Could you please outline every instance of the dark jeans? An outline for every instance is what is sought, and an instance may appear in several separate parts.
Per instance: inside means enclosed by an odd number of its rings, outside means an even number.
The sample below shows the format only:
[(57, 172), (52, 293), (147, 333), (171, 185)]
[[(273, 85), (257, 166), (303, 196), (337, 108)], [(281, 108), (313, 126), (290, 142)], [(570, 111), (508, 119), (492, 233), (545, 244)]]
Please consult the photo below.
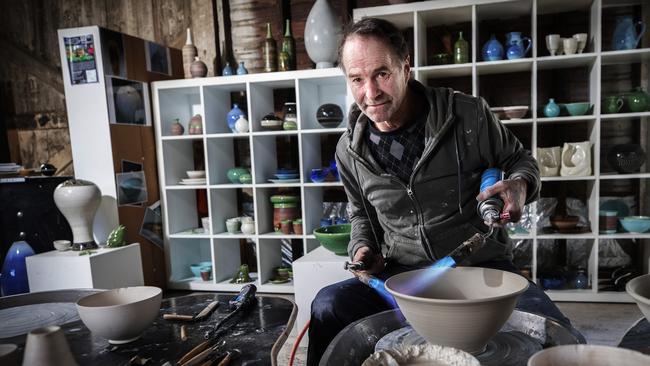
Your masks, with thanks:
[[(319, 291), (312, 303), (311, 316), (309, 331), (309, 338), (307, 366), (317, 366), (321, 358), (329, 344), (338, 333), (350, 323), (363, 318), (392, 308), (390, 304), (385, 300), (374, 290), (360, 282), (355, 277), (326, 287)], [(569, 321), (541, 289), (531, 282), (529, 287), (519, 298), (516, 308), (522, 310), (549, 316), (570, 326)], [(517, 273), (518, 271), (510, 261), (491, 261), (477, 264), (476, 267), (492, 268)], [(384, 281), (393, 275), (416, 268), (388, 263), (384, 271), (376, 276)]]

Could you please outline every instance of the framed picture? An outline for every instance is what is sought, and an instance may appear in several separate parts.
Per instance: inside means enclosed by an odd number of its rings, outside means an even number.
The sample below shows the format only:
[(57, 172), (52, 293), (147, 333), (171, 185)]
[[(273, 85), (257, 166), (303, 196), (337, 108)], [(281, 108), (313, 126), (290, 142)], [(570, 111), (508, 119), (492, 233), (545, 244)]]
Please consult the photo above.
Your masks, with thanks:
[(145, 203), (148, 199), (148, 194), (146, 186), (146, 179), (143, 171), (138, 172), (116, 173), (117, 189), (117, 197), (118, 205), (122, 206), (125, 205), (132, 205), (141, 203)]
[(98, 83), (98, 77), (95, 56), (95, 47), (92, 33), (87, 35), (72, 37), (65, 37), (64, 42), (68, 67), (70, 75), (70, 81), (72, 85), (76, 85), (90, 83)]
[(159, 247), (164, 250), (163, 239), (163, 234), (162, 217), (160, 205), (160, 200), (150, 206), (146, 207), (139, 234), (146, 238)]
[(100, 28), (100, 33), (102, 56), (104, 75), (110, 75), (125, 78), (127, 77), (127, 67), (123, 42), (122, 34), (118, 32), (112, 31), (104, 28)]
[(148, 84), (144, 82), (140, 82), (112, 76), (106, 76), (107, 101), (108, 105), (110, 123), (145, 125), (151, 125)]
[(171, 60), (170, 53), (168, 48), (162, 45), (147, 41), (145, 41), (145, 50), (147, 67), (147, 71), (152, 72), (168, 75), (171, 75)]

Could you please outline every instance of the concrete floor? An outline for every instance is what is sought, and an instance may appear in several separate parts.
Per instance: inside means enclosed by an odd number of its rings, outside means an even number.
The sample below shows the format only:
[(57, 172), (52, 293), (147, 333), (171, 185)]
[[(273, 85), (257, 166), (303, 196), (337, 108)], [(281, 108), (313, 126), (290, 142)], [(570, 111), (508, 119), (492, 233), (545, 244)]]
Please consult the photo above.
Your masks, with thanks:
[[(580, 303), (558, 302), (557, 305), (561, 310), (572, 322), (574, 327), (581, 332), (589, 344), (617, 346), (622, 337), (633, 324), (634, 324), (643, 316), (636, 304), (589, 303)], [(282, 349), (278, 357), (278, 365), (288, 365), (291, 348), (295, 342), (297, 336), (298, 330), (294, 329)], [(294, 362), (293, 366), (304, 366), (306, 358), (306, 347), (299, 347)]]

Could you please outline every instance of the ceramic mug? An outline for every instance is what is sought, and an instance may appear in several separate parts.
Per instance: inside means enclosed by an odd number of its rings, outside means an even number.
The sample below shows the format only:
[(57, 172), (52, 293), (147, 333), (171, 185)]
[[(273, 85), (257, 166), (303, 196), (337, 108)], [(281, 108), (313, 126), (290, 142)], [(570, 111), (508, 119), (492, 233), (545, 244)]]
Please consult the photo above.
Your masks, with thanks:
[(617, 216), (618, 212), (616, 211), (600, 210), (599, 213), (599, 232), (606, 234), (613, 234), (617, 232), (617, 228), (618, 218)]
[(238, 232), (240, 228), (240, 222), (239, 218), (232, 218), (226, 220), (226, 228), (228, 233), (234, 234)]
[(549, 52), (551, 56), (559, 55), (558, 51), (560, 48), (560, 35), (558, 34), (550, 34), (546, 36), (546, 45)]
[(621, 109), (623, 107), (624, 103), (623, 99), (617, 96), (610, 96), (603, 99), (602, 108), (603, 113), (608, 114), (618, 113)]
[(577, 53), (581, 54), (586, 46), (588, 35), (587, 33), (577, 33), (572, 36), (572, 38), (576, 39), (577, 43)]
[(205, 233), (210, 233), (210, 217), (202, 217), (201, 220), (202, 226), (204, 230)]
[(572, 55), (576, 53), (578, 45), (578, 41), (574, 38), (563, 38), (563, 50), (564, 54), (568, 55)]

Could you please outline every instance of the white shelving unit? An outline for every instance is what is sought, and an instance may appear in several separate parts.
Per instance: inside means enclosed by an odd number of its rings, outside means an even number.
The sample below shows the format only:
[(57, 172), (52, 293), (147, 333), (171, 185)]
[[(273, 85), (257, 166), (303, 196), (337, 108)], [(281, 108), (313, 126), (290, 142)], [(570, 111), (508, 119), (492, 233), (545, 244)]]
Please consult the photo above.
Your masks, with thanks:
[[(512, 240), (532, 240), (531, 278), (539, 282), (538, 263), (538, 252), (541, 240), (565, 240), (568, 247), (575, 240), (586, 240), (592, 248), (588, 260), (589, 288), (582, 290), (572, 289), (547, 291), (552, 299), (560, 301), (584, 301), (633, 302), (625, 292), (599, 291), (599, 247), (606, 239), (632, 239), (643, 248), (643, 272), (648, 272), (649, 243), (650, 234), (635, 234), (620, 232), (613, 234), (599, 234), (598, 223), (599, 201), (602, 191), (609, 184), (630, 180), (642, 187), (650, 185), (650, 175), (644, 165), (641, 173), (621, 174), (605, 171), (601, 159), (601, 147), (609, 142), (601, 135), (604, 123), (638, 124), (644, 151), (649, 152), (647, 134), (650, 112), (601, 114), (601, 98), (613, 90), (603, 90), (606, 79), (611, 78), (609, 66), (639, 64), (641, 78), (631, 82), (636, 86), (650, 87), (648, 80), (650, 68), (650, 43), (645, 35), (645, 48), (622, 51), (610, 51), (611, 29), (604, 26), (620, 13), (633, 9), (637, 18), (640, 14), (647, 20), (650, 15), (650, 3), (639, 0), (626, 1), (604, 0), (459, 0), (455, 1), (431, 1), (366, 8), (354, 10), (354, 20), (364, 17), (378, 17), (394, 22), (412, 41), (413, 75), (426, 85), (455, 86), (466, 93), (489, 98), (490, 84), (495, 82), (495, 77), (503, 77), (499, 82), (504, 94), (513, 93), (508, 84), (530, 85), (524, 94), (512, 97), (518, 102), (503, 105), (529, 105), (530, 111), (525, 119), (503, 121), (535, 155), (537, 147), (554, 146), (543, 144), (549, 138), (547, 130), (558, 126), (582, 129), (584, 138), (571, 140), (563, 136), (555, 136), (556, 146), (564, 142), (590, 141), (593, 145), (592, 158), (592, 175), (577, 177), (542, 177), (543, 186), (574, 186), (585, 192), (590, 229), (587, 233), (573, 234), (547, 233), (534, 225), (529, 233), (513, 235)], [(593, 106), (591, 114), (583, 116), (544, 117), (541, 110), (547, 102), (543, 97), (548, 95), (549, 83), (562, 83), (547, 78), (576, 70), (584, 75), (583, 100), (555, 100), (559, 102), (589, 101)], [(519, 31), (533, 40), (530, 53), (523, 59), (484, 62), (481, 58), (481, 49), (491, 33), (495, 33), (503, 44), (506, 32)], [(432, 66), (428, 61), (434, 51), (435, 29), (444, 28), (453, 32), (453, 43), (461, 29), (470, 46), (470, 63)], [(550, 56), (545, 44), (545, 34), (556, 33), (567, 38), (578, 32), (589, 33), (589, 40), (583, 54)], [(650, 206), (637, 201), (638, 215), (650, 215)], [(641, 188), (637, 195), (642, 198), (648, 188)], [(572, 22), (563, 22), (570, 13)], [(618, 93), (626, 92), (630, 89), (618, 89)], [(577, 30), (576, 25), (583, 24), (583, 29)], [(542, 196), (547, 197), (543, 187)]]
[[(311, 232), (320, 225), (324, 189), (342, 189), (341, 183), (310, 183), (309, 170), (322, 166), (325, 159), (321, 156), (323, 135), (344, 133), (346, 121), (336, 129), (322, 129), (313, 116), (318, 106), (327, 102), (338, 104), (347, 112), (350, 102), (343, 76), (337, 68), (159, 82), (152, 84), (164, 215), (164, 231), (170, 288), (202, 290), (237, 291), (241, 286), (228, 283), (240, 263), (239, 240), (248, 239), (255, 243), (259, 276), (256, 282), (262, 292), (292, 293), (294, 289), (291, 284), (275, 285), (268, 282), (281, 259), (281, 240), (299, 241), (305, 254), (319, 246)], [(367, 15), (387, 19), (405, 31), (412, 43), (412, 76), (427, 85), (451, 86), (458, 90), (490, 99), (490, 88), (497, 83), (502, 96), (491, 96), (504, 102), (503, 95), (513, 94), (514, 101), (503, 105), (530, 105), (530, 112), (523, 120), (503, 120), (533, 153), (549, 139), (559, 146), (562, 142), (589, 141), (593, 143), (593, 174), (585, 177), (543, 177), (543, 187), (563, 186), (578, 187), (588, 208), (589, 232), (576, 234), (548, 233), (534, 227), (526, 234), (513, 235), (512, 240), (532, 240), (530, 276), (538, 281), (538, 253), (541, 240), (586, 241), (591, 248), (587, 264), (590, 282), (587, 290), (556, 290), (548, 292), (553, 300), (632, 302), (625, 292), (601, 291), (597, 286), (599, 275), (599, 248), (606, 239), (633, 239), (644, 248), (643, 271), (648, 272), (649, 234), (620, 233), (603, 235), (598, 232), (599, 198), (608, 184), (630, 179), (643, 187), (650, 184), (650, 170), (642, 166), (641, 173), (619, 175), (607, 171), (601, 161), (602, 129), (605, 123), (639, 124), (638, 133), (647, 134), (650, 112), (601, 114), (600, 98), (613, 91), (602, 89), (613, 65), (631, 65), (641, 70), (641, 79), (631, 83), (647, 87), (650, 48), (610, 52), (608, 45), (610, 34), (603, 27), (618, 11), (633, 8), (648, 16), (650, 5), (640, 0), (623, 1), (605, 0), (437, 0), (353, 10), (355, 20)], [(277, 235), (272, 228), (272, 206), (268, 199), (279, 185), (266, 181), (278, 168), (277, 151), (286, 147), (278, 138), (288, 138), (297, 143), (300, 182), (282, 185), (300, 194), (304, 235)], [(584, 76), (576, 89), (581, 100), (556, 100), (561, 103), (588, 100), (594, 107), (587, 116), (546, 118), (540, 113), (551, 91), (571, 89), (548, 85), (563, 82), (552, 78), (574, 73)], [(431, 31), (443, 27), (455, 31), (462, 30), (470, 46), (470, 63), (433, 66), (428, 61), (437, 38)], [(532, 39), (531, 52), (523, 59), (481, 62), (481, 48), (493, 32), (503, 41), (505, 32), (519, 31)], [(260, 131), (260, 118), (274, 109), (274, 92), (278, 89), (293, 89), (298, 115), (298, 131)], [(226, 232), (224, 219), (238, 215), (237, 189), (252, 193), (257, 231), (256, 235), (231, 235)], [(544, 35), (558, 32), (564, 37), (587, 31), (590, 40), (583, 54), (550, 56), (545, 48)], [(245, 92), (246, 110), (253, 131), (234, 135), (227, 128), (225, 117), (232, 106), (230, 92)], [(235, 165), (234, 142), (250, 146), (252, 184), (229, 184), (225, 172)], [(193, 169), (193, 143), (202, 143), (208, 180), (204, 186), (178, 186), (186, 171)], [(187, 230), (197, 226), (196, 189), (206, 189), (213, 233), (197, 235), (187, 234)], [(175, 117), (185, 124), (196, 113), (203, 115), (205, 134), (195, 136), (169, 136), (169, 128)], [(209, 259), (214, 265), (214, 280), (206, 282), (191, 277), (189, 264)], [(579, 137), (553, 135), (554, 126), (581, 131)], [(578, 23), (553, 25), (554, 18), (567, 17)], [(639, 214), (650, 215), (648, 203), (637, 203)], [(640, 139), (646, 152), (650, 147), (645, 136)], [(519, 86), (514, 93), (511, 83)]]
[[(309, 178), (311, 169), (320, 168), (334, 156), (322, 156), (321, 140), (326, 135), (340, 136), (345, 130), (346, 120), (338, 128), (326, 129), (321, 127), (315, 119), (317, 108), (324, 103), (336, 103), (346, 112), (350, 105), (344, 78), (339, 69), (324, 69), (158, 82), (153, 84), (154, 114), (164, 217), (164, 235), (170, 288), (179, 289), (222, 291), (238, 291), (243, 285), (229, 283), (240, 265), (240, 241), (247, 240), (254, 242), (258, 270), (255, 282), (260, 292), (279, 293), (294, 293), (293, 283), (275, 284), (268, 282), (274, 275), (274, 269), (281, 265), (281, 247), (283, 239), (297, 243), (305, 254), (320, 245), (310, 233), (320, 225), (324, 189), (343, 189), (341, 182), (312, 183)], [(301, 198), (300, 206), (304, 235), (285, 235), (273, 231), (273, 207), (269, 199), (279, 188), (290, 189)], [(294, 96), (280, 102), (293, 101), (297, 103), (298, 131), (262, 131), (260, 121), (263, 116), (274, 111), (274, 93), (278, 90), (292, 90)], [(229, 234), (224, 223), (227, 218), (241, 216), (242, 204), (238, 199), (238, 190), (252, 194), (256, 235)], [(298, 152), (300, 182), (279, 184), (269, 182), (279, 167), (278, 152), (290, 148)], [(249, 133), (232, 133), (227, 126), (226, 117), (232, 106), (231, 92), (246, 94), (246, 104), (239, 107), (246, 112), (251, 128)], [(227, 171), (236, 166), (235, 144), (247, 146), (250, 151), (251, 184), (232, 184), (227, 178)], [(203, 185), (182, 185), (178, 182), (186, 176), (186, 171), (195, 169), (195, 144), (202, 149), (207, 180)], [(191, 230), (200, 226), (197, 208), (197, 190), (206, 190), (212, 232), (195, 234)], [(170, 125), (177, 117), (188, 132), (187, 123), (195, 113), (203, 116), (203, 134), (173, 136), (170, 132)], [(204, 281), (191, 275), (190, 264), (211, 260), (213, 264), (213, 280)]]

